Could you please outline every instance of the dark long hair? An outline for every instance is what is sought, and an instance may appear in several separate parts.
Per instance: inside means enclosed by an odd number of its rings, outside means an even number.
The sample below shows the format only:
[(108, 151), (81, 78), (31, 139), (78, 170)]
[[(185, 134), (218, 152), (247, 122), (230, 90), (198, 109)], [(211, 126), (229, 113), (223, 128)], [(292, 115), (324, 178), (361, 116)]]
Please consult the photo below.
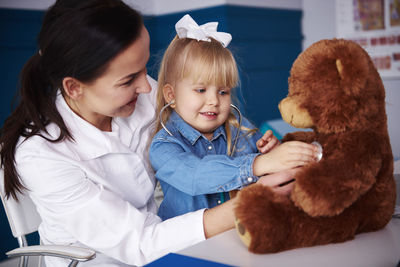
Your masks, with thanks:
[[(22, 70), (20, 77), (21, 85), (18, 96), (19, 102), (16, 108), (6, 120), (0, 132), (1, 160), (1, 165), (4, 169), (5, 192), (7, 197), (11, 196), (16, 199), (17, 192), (21, 192), (24, 188), (19, 178), (16, 168), (15, 156), (16, 146), (20, 137), (28, 138), (35, 135), (39, 135), (51, 142), (59, 142), (65, 139), (73, 139), (55, 105), (57, 90), (63, 91), (62, 81), (64, 77), (73, 77), (83, 82), (90, 82), (101, 76), (107, 69), (109, 62), (138, 38), (143, 24), (140, 14), (119, 0), (58, 0), (45, 14), (41, 30), (38, 37), (38, 43), (39, 51), (28, 60)], [(50, 123), (55, 123), (60, 129), (60, 134), (57, 139), (50, 139), (42, 134), (46, 132), (46, 126)]]

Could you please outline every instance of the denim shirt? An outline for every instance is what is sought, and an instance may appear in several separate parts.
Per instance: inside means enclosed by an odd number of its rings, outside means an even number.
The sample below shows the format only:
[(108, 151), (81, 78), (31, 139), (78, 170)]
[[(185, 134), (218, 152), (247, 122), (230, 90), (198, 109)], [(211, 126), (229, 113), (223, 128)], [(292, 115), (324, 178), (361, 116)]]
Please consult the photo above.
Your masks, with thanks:
[[(156, 173), (156, 177), (160, 182), (164, 194), (164, 198), (160, 206), (158, 214), (163, 220), (203, 208), (211, 208), (229, 199), (229, 191), (243, 187), (259, 179), (253, 173), (252, 167), (255, 157), (259, 154), (255, 143), (262, 135), (258, 130), (250, 135), (246, 134), (247, 130), (242, 130), (239, 136), (236, 149), (233, 156), (227, 156), (227, 145), (225, 128), (221, 126), (214, 131), (213, 137), (210, 141), (183, 120), (174, 110), (166, 124), (166, 128), (174, 135), (170, 136), (163, 128), (153, 138), (150, 148), (150, 161)], [(247, 119), (242, 118), (242, 126), (251, 129), (255, 128)], [(237, 133), (237, 129), (231, 126), (232, 143)]]

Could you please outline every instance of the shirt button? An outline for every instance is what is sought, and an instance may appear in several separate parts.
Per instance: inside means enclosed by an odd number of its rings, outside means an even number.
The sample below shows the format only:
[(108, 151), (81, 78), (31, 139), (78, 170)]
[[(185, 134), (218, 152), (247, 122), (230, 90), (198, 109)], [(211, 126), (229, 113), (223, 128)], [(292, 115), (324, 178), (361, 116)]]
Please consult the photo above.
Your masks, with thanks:
[(218, 200), (217, 203), (220, 204), (221, 204), (221, 200)]
[(211, 144), (209, 147), (208, 145), (208, 149), (211, 150), (212, 148)]
[(247, 180), (249, 183), (253, 182), (253, 178), (252, 177), (248, 177)]

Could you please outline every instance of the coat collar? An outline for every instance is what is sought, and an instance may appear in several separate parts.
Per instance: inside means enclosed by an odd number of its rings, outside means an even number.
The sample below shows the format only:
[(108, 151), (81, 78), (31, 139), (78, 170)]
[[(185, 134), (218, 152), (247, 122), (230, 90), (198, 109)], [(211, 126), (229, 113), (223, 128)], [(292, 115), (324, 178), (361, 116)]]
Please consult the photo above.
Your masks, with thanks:
[(61, 93), (59, 92), (57, 96), (56, 103), (57, 108), (61, 115), (65, 123), (72, 135), (74, 140), (68, 141), (68, 145), (75, 153), (80, 160), (87, 160), (99, 157), (109, 153), (133, 153), (129, 148), (133, 135), (132, 131), (128, 123), (129, 119), (119, 118), (113, 118), (112, 123), (112, 132), (103, 132), (83, 119), (71, 110)]

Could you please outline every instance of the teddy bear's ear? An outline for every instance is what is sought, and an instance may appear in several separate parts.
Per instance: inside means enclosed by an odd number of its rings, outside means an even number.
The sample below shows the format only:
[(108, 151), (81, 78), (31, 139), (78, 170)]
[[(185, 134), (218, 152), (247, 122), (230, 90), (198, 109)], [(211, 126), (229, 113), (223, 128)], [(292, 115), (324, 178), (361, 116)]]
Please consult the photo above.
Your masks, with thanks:
[(342, 80), (343, 78), (343, 66), (340, 60), (341, 59), (336, 59), (336, 65), (339, 75), (341, 78)]
[(370, 67), (368, 55), (365, 52), (358, 44), (352, 42), (341, 40), (339, 40), (335, 49), (333, 55), (336, 59), (336, 68), (338, 72), (340, 80), (340, 86), (346, 95), (358, 96), (364, 92), (365, 88), (365, 84), (369, 78), (370, 72)]
[[(340, 78), (343, 84), (343, 82), (345, 82), (346, 77), (344, 71), (342, 62), (340, 59), (336, 59), (336, 67)], [(346, 94), (349, 95), (352, 93), (356, 93), (357, 94), (361, 91), (357, 89), (359, 88), (358, 87), (350, 86), (343, 86), (343, 89)]]

